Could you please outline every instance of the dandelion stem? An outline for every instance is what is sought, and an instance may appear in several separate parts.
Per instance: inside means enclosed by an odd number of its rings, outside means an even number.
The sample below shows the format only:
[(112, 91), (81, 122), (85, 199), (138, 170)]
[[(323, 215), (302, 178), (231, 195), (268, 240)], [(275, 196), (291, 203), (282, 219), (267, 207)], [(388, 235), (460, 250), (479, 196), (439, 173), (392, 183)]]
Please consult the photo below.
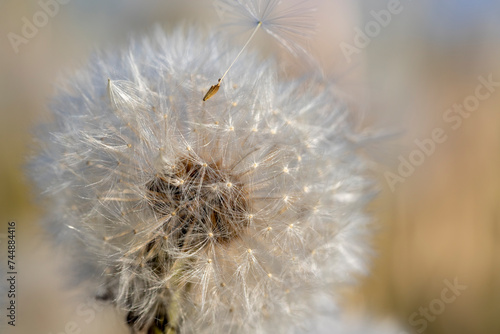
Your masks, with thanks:
[[(181, 296), (184, 291), (184, 288), (177, 286), (172, 294), (170, 303), (169, 303), (167, 312), (168, 320), (168, 325), (165, 329), (164, 334), (177, 334), (180, 325), (181, 305)], [(173, 277), (180, 279), (182, 276), (185, 269), (185, 260), (181, 259), (177, 259), (174, 263), (171, 269), (174, 273)]]
[(252, 33), (247, 41), (233, 61), (221, 77), (221, 78), (218, 79), (218, 83), (216, 85), (212, 85), (205, 95), (203, 99), (203, 101), (205, 101), (209, 99), (214, 95), (216, 94), (219, 89), (222, 82), (222, 81), (240, 56), (246, 48), (255, 35), (258, 30), (262, 25), (262, 21), (259, 21), (257, 25), (254, 29)]

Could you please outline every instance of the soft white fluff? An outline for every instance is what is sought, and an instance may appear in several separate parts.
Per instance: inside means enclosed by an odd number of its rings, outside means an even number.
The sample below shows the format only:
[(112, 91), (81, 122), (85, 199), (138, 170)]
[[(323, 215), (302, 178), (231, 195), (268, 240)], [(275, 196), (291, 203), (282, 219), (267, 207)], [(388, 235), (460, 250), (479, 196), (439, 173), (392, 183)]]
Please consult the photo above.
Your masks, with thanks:
[(51, 104), (55, 120), (38, 136), (42, 151), (32, 162), (32, 175), (51, 203), (49, 227), (74, 254), (73, 263), (91, 269), (99, 288), (93, 293), (110, 300), (127, 313), (130, 325), (138, 332), (154, 326), (161, 328), (169, 327), (183, 333), (256, 333), (268, 331), (288, 333), (290, 328), (305, 325), (304, 320), (315, 312), (311, 294), (349, 282), (365, 268), (367, 220), (362, 211), (367, 200), (369, 183), (364, 176), (365, 162), (349, 139), (355, 129), (349, 111), (335, 96), (327, 83), (311, 79), (281, 81), (275, 61), (259, 61), (252, 53), (244, 53), (232, 69), (218, 93), (208, 101), (202, 102), (203, 95), (239, 51), (225, 43), (223, 36), (207, 35), (196, 29), (177, 30), (167, 36), (159, 29), (149, 38), (133, 41), (128, 49), (115, 53), (98, 53), (91, 58), (88, 66), (64, 81)]
[(254, 28), (260, 23), (262, 24), (261, 29), (284, 47), (291, 53), (297, 57), (304, 57), (309, 58), (308, 53), (304, 48), (316, 29), (314, 18), (311, 14), (316, 10), (312, 5), (312, 1), (304, 0), (289, 0), (285, 1), (279, 0), (215, 0), (216, 7), (221, 15), (227, 23), (228, 30), (233, 30), (239, 27), (245, 31)]

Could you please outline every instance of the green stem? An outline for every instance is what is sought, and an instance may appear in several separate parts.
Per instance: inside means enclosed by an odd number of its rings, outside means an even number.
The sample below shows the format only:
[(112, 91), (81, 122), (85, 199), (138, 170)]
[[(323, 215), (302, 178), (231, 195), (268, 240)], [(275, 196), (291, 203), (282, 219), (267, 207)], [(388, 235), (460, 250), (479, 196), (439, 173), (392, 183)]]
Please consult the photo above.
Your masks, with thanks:
[[(182, 310), (181, 299), (184, 292), (184, 288), (175, 287), (172, 294), (171, 299), (169, 303), (167, 311), (168, 323), (163, 334), (178, 334), (179, 332), (181, 311)], [(174, 282), (183, 275), (186, 259), (177, 259), (174, 263), (171, 269), (174, 273), (172, 279)], [(171, 290), (173, 288), (168, 288)]]

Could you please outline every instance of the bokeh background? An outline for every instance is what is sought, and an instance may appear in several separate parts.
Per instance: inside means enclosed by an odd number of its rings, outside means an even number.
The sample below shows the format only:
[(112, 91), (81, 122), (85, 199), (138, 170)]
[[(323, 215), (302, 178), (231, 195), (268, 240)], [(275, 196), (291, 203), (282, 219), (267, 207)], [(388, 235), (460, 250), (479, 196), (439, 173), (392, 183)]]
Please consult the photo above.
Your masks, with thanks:
[[(414, 326), (408, 321), (412, 314), (440, 299), (447, 279), (468, 287), (427, 324), (424, 334), (494, 334), (500, 331), (500, 87), (454, 130), (442, 118), (448, 109), (474, 93), (480, 76), (500, 82), (500, 2), (493, 0), (400, 0), (401, 11), (349, 60), (342, 51), (343, 42), (353, 46), (357, 28), (363, 29), (374, 17), (371, 12), (387, 9), (394, 0), (312, 0), (319, 31), (308, 46), (326, 76), (336, 81), (340, 91), (367, 126), (367, 130), (387, 135), (384, 141), (370, 143), (370, 155), (377, 163), (372, 170), (380, 182), (380, 193), (369, 208), (378, 226), (373, 242), (376, 250), (371, 274), (345, 292), (345, 305), (349, 310), (398, 319), (409, 333), (417, 333), (421, 326)], [(18, 327), (6, 328), (3, 311), (0, 328), (1, 333), (66, 333), (74, 330), (67, 323), (75, 323), (82, 333), (127, 333), (126, 328), (114, 312), (80, 300), (77, 293), (66, 289), (61, 256), (54, 252), (37, 224), (45, 209), (35, 205), (35, 192), (25, 174), (25, 163), (31, 152), (31, 132), (36, 123), (49, 117), (45, 106), (53, 90), (52, 84), (61, 72), (81, 66), (95, 47), (115, 48), (124, 45), (131, 34), (140, 36), (158, 23), (168, 30), (182, 23), (203, 25), (208, 29), (220, 29), (221, 18), (216, 9), (217, 0), (108, 0), (71, 0), (60, 6), (58, 13), (16, 52), (6, 36), (11, 32), (21, 35), (24, 17), (30, 21), (42, 9), (37, 0), (1, 0), (0, 5), (0, 248), (0, 261), (5, 262), (5, 234), (9, 220), (17, 221), (18, 245)], [(385, 177), (387, 172), (397, 173), (400, 157), (407, 159), (417, 147), (414, 141), (429, 138), (435, 128), (444, 129), (447, 140), (436, 145), (434, 152), (408, 177), (391, 189)], [(288, 55), (264, 38), (259, 38), (251, 47), (259, 52), (284, 58)], [(299, 74), (309, 69), (298, 66), (295, 70)], [(5, 296), (0, 296), (0, 303), (5, 302)]]

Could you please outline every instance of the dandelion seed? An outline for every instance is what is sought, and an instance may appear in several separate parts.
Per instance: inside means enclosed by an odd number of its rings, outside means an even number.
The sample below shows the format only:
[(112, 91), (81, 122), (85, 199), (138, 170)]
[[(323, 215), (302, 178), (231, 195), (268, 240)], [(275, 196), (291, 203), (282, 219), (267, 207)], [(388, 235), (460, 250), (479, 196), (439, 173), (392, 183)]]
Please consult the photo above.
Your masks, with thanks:
[(261, 27), (262, 23), (263, 22), (259, 21), (256, 26), (251, 35), (245, 44), (240, 51), (236, 56), (232, 63), (229, 66), (222, 76), (218, 79), (218, 83), (215, 85), (211, 86), (207, 93), (205, 95), (203, 99), (203, 102), (207, 100), (217, 93), (223, 80), (232, 67), (241, 55), (253, 38), (258, 29)]
[(267, 34), (271, 36), (287, 49), (290, 53), (297, 57), (300, 55), (308, 55), (304, 48), (300, 46), (299, 42), (308, 38), (315, 29), (312, 18), (309, 14), (314, 10), (299, 3), (293, 5), (283, 6), (282, 1), (276, 0), (219, 0), (225, 11), (233, 16), (233, 20), (236, 25), (246, 25), (253, 26), (252, 32), (244, 45), (224, 73), (218, 80), (217, 84), (211, 86), (204, 96), (202, 101), (206, 101), (217, 93), (225, 77), (260, 29), (264, 30)]
[(223, 78), (219, 78), (221, 79), (218, 79), (218, 83), (216, 85), (212, 85), (204, 96), (203, 99), (203, 101), (207, 101), (209, 99), (217, 93), (219, 89)]
[(229, 17), (226, 26), (239, 27), (243, 27), (245, 30), (253, 27), (254, 32), (260, 28), (286, 48), (289, 52), (298, 57), (307, 54), (302, 45), (309, 38), (313, 35), (316, 29), (315, 21), (311, 14), (316, 10), (311, 1), (296, 1), (290, 0), (286, 1), (276, 0), (218, 0)]

